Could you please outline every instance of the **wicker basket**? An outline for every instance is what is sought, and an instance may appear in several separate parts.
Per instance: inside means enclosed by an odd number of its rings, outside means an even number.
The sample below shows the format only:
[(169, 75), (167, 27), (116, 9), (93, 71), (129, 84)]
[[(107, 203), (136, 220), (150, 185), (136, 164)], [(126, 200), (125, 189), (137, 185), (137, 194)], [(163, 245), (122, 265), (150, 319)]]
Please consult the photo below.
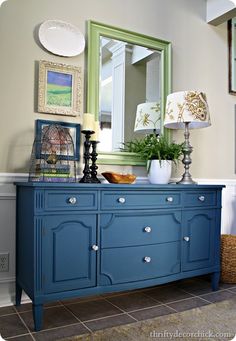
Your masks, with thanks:
[(221, 281), (225, 283), (236, 283), (236, 235), (226, 235), (226, 234), (221, 236)]

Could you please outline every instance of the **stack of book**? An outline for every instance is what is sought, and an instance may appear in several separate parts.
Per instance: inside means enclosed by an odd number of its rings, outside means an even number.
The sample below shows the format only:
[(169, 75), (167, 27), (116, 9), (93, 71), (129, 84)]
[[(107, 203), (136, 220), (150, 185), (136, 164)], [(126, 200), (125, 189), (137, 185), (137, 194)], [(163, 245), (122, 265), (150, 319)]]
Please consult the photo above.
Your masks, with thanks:
[(66, 165), (61, 164), (51, 165), (46, 164), (44, 165), (37, 165), (36, 170), (36, 176), (38, 180), (38, 181), (57, 182), (65, 182), (70, 181), (70, 165), (68, 164), (64, 164)]

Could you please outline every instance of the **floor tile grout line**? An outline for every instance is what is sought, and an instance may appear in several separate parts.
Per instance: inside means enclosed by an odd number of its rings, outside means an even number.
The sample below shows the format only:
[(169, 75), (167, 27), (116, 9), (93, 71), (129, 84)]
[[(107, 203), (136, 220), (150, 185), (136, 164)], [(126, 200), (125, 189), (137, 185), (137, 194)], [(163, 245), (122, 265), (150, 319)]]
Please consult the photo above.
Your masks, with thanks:
[[(77, 321), (76, 323), (68, 324), (61, 326), (54, 327), (43, 329), (39, 330), (41, 331), (36, 331), (32, 332), (32, 336), (35, 335), (39, 334), (37, 333), (42, 333), (58, 329), (66, 328), (71, 326), (75, 326), (79, 324)], [(81, 324), (83, 324), (82, 321)]]
[[(193, 297), (189, 297), (173, 301), (167, 302), (158, 301), (158, 300), (153, 297), (150, 297), (160, 304), (166, 304), (178, 302), (185, 300), (190, 299), (194, 297), (194, 294)], [(147, 296), (149, 297), (148, 294)]]
[(172, 309), (176, 312), (180, 312), (178, 311), (172, 307), (170, 306), (169, 305), (169, 304), (176, 303), (183, 301), (189, 300), (195, 298), (199, 298), (209, 303), (214, 303), (212, 302), (211, 302), (196, 295), (192, 294), (192, 297), (190, 297), (183, 299), (175, 301), (168, 302), (164, 303), (160, 302), (157, 300), (156, 301), (158, 302), (162, 305), (168, 306), (167, 307)]
[[(191, 294), (191, 297), (189, 297), (178, 300), (167, 302), (163, 302), (159, 301), (154, 298), (152, 299), (154, 299), (161, 304), (170, 304), (179, 302), (188, 300), (193, 298), (196, 297), (203, 299), (203, 298), (198, 295)], [(206, 301), (210, 303), (214, 303), (209, 301), (207, 301), (205, 298), (205, 302)], [(186, 293), (188, 293), (187, 291)]]
[[(158, 300), (153, 299), (154, 303), (155, 302), (160, 304), (155, 304), (157, 305), (142, 308), (133, 310), (126, 312), (128, 311), (123, 311), (127, 314), (132, 318), (134, 318), (137, 322), (140, 320), (138, 320), (131, 315), (129, 314), (131, 313), (144, 310), (150, 309), (160, 306), (166, 306), (166, 305), (162, 303), (157, 301)], [(178, 312), (173, 308), (170, 309), (175, 310), (173, 311)], [(149, 296), (145, 295), (146, 296), (148, 297)]]
[(0, 314), (0, 319), (2, 317), (9, 316), (17, 314), (18, 313), (14, 312), (12, 313), (1, 315)]
[(170, 309), (174, 310), (173, 314), (174, 313), (178, 313), (178, 311), (174, 308), (170, 306), (167, 305), (169, 304), (162, 304), (165, 306)]
[(156, 305), (142, 308), (129, 311), (129, 313), (131, 313), (144, 310), (152, 309), (158, 307), (164, 306), (166, 304), (158, 304)]
[(214, 291), (212, 290), (209, 292), (201, 294), (197, 294), (191, 293), (188, 291), (184, 289), (181, 289), (187, 293), (191, 294), (195, 296), (199, 296), (213, 293), (218, 293), (224, 291), (226, 291), (226, 289), (221, 289)]
[[(202, 295), (198, 294), (190, 293), (189, 291), (182, 289), (185, 293), (189, 294), (194, 297), (199, 297)], [(210, 294), (212, 292), (211, 290)], [(204, 295), (205, 295), (205, 294), (201, 294)], [(205, 293), (207, 294), (209, 293)]]
[(157, 300), (156, 298), (152, 297), (145, 293), (144, 295), (149, 298), (150, 298), (156, 302), (160, 304), (162, 304), (162, 302)]
[(66, 308), (68, 307), (64, 305), (64, 307), (70, 314), (71, 312), (71, 315), (75, 317), (89, 332), (90, 334), (93, 333), (91, 329), (85, 325), (83, 321), (78, 318), (69, 308)]
[(236, 294), (236, 291), (231, 290), (231, 288), (229, 288), (225, 290), (231, 293)]
[[(56, 307), (60, 307), (64, 305), (59, 301), (57, 302), (59, 302), (61, 303), (56, 305), (50, 306), (43, 306), (44, 311), (46, 309), (51, 309)], [(32, 308), (26, 309), (28, 310), (18, 311), (17, 308), (13, 305), (14, 308), (16, 312), (22, 314), (20, 313), (32, 312)], [(31, 303), (26, 303), (29, 304)], [(23, 303), (22, 305), (24, 305)]]
[(93, 319), (83, 321), (84, 323), (93, 322), (99, 320), (103, 320), (103, 319), (115, 317), (120, 316), (125, 314), (127, 313), (123, 313), (123, 312), (118, 314), (112, 315), (110, 315), (106, 316)]
[(16, 337), (19, 337), (31, 335), (28, 333), (23, 333), (25, 334), (21, 334), (12, 336), (6, 338), (6, 340), (10, 340)]
[(108, 300), (110, 299), (105, 298), (103, 299), (114, 307), (121, 311), (122, 313), (126, 313), (126, 311), (124, 311), (124, 310), (113, 303)]
[(216, 293), (224, 291), (226, 291), (225, 288), (224, 290), (220, 290), (204, 294), (200, 295), (194, 295), (193, 293), (194, 297), (195, 297), (199, 298), (207, 302), (207, 303), (214, 304), (215, 302), (210, 301), (203, 297), (203, 296)]
[[(28, 331), (31, 337), (34, 341), (36, 341), (31, 332), (29, 328), (23, 319), (17, 311), (17, 314), (21, 321)], [(16, 309), (15, 306), (14, 308)]]
[(130, 315), (129, 314), (129, 313), (125, 311), (111, 302), (107, 299), (105, 299), (105, 300), (116, 308), (117, 308), (121, 311), (126, 314), (131, 318), (135, 320), (137, 323), (138, 320), (132, 316)]
[(96, 301), (104, 299), (103, 297), (96, 297), (98, 298), (89, 299), (85, 299), (80, 301), (78, 300), (74, 302), (68, 303), (61, 301), (61, 303), (63, 306), (67, 306), (81, 303), (84, 303)]
[[(191, 293), (192, 296), (195, 297), (199, 298), (209, 303), (213, 303), (214, 302), (208, 301), (208, 300), (201, 297), (201, 295), (198, 295)], [(174, 302), (167, 302), (170, 303), (176, 303)], [(184, 291), (187, 293), (190, 293), (186, 291)], [(207, 294), (202, 294), (205, 295)]]

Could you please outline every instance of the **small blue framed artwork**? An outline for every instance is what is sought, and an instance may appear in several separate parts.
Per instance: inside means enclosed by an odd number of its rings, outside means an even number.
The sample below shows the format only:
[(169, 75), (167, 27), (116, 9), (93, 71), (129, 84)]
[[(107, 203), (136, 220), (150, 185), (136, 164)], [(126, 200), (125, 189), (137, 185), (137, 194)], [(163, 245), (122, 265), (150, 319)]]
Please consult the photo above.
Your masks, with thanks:
[(81, 112), (82, 90), (81, 72), (81, 68), (69, 65), (61, 64), (45, 61), (39, 61), (39, 76), (38, 107), (38, 111), (40, 112), (63, 115), (70, 116), (78, 116)]
[[(37, 141), (41, 141), (42, 143), (43, 137), (44, 135), (50, 125), (55, 125), (63, 128), (61, 131), (63, 132), (62, 136), (57, 137), (57, 141), (59, 138), (63, 139), (65, 134), (69, 133), (73, 142), (74, 148), (74, 150), (69, 150), (65, 148), (65, 150), (61, 149), (59, 154), (58, 157), (63, 160), (64, 159), (79, 161), (80, 157), (80, 124), (70, 123), (57, 121), (45, 120), (40, 120), (40, 119), (35, 121), (35, 135), (37, 139)], [(40, 157), (40, 151), (38, 150), (36, 148), (36, 158)], [(46, 151), (42, 151), (43, 153), (45, 157)]]

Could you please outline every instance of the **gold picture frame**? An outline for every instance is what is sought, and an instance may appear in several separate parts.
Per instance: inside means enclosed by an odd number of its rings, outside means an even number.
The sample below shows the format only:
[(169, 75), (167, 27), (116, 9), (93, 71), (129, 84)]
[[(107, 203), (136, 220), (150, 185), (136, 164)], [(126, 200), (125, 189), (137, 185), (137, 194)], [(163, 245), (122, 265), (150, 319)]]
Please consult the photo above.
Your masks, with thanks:
[(40, 60), (39, 63), (39, 75), (38, 98), (38, 112), (53, 114), (69, 116), (76, 116), (81, 114), (82, 90), (82, 72), (80, 67)]

